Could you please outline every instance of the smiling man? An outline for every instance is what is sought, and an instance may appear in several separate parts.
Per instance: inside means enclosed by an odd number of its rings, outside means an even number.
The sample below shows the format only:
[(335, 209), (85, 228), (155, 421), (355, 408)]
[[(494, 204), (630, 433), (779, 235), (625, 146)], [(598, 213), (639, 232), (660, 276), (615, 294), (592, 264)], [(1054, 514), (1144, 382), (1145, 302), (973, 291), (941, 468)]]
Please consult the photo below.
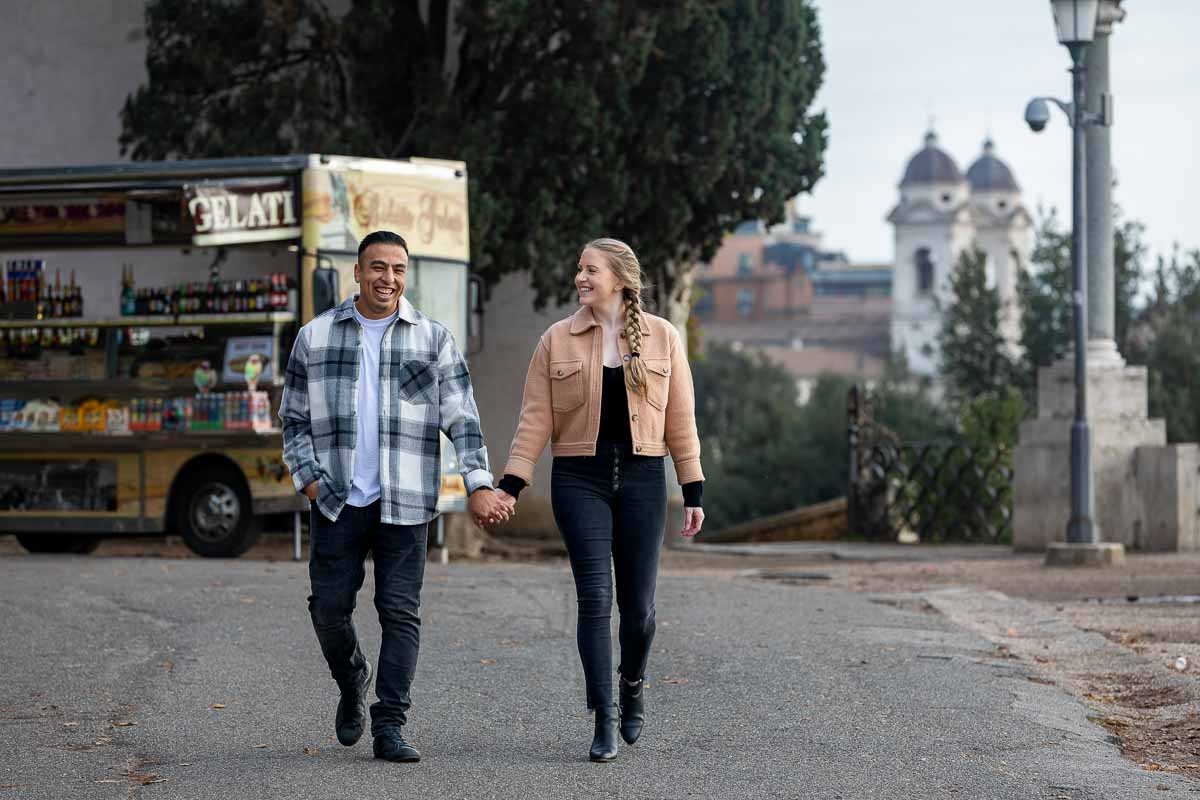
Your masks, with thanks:
[(478, 522), (507, 519), (507, 506), (496, 499), (467, 366), (448, 329), (417, 311), (403, 295), (409, 262), (406, 240), (391, 231), (375, 231), (361, 241), (354, 273), (360, 293), (314, 319), (299, 331), (288, 365), (279, 414), (283, 424), (283, 456), (297, 489), (311, 500), (309, 609), (319, 643), (341, 694), (335, 717), (336, 736), (344, 746), (354, 745), (364, 733), (371, 667), (361, 650), (351, 616), (365, 576), (365, 556), (372, 552), (382, 639), (376, 682), (378, 701), (370, 707), (375, 757), (392, 761), (418, 761), (421, 754), (402, 737), (419, 647), (419, 609), (429, 522), (436, 516), (441, 474), (439, 431), (453, 442), (469, 495), (469, 509)]

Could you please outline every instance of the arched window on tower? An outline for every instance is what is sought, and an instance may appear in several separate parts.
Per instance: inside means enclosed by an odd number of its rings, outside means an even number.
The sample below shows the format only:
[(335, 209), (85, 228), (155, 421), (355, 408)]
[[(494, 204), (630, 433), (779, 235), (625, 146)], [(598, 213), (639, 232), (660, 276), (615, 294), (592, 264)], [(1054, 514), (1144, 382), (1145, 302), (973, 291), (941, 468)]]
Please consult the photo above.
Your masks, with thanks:
[(934, 287), (934, 267), (930, 249), (924, 247), (917, 250), (914, 259), (917, 281), (917, 295), (923, 296), (931, 294)]

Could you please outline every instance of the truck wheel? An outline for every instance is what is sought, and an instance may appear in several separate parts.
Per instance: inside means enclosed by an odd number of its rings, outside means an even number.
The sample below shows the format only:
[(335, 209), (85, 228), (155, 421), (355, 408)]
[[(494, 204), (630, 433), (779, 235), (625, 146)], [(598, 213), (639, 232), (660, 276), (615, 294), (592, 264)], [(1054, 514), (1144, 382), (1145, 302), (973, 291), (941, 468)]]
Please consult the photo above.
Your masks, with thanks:
[(16, 539), (27, 552), (38, 554), (86, 554), (94, 552), (100, 545), (103, 537), (96, 535), (75, 535), (53, 534), (46, 535), (28, 534), (17, 534)]
[(193, 473), (185, 478), (178, 491), (176, 506), (178, 510), (177, 525), (185, 542), (192, 551), (204, 557), (238, 557), (255, 543), (261, 531), (259, 519), (252, 514), (251, 499), (243, 477), (238, 471), (230, 469), (217, 469)]

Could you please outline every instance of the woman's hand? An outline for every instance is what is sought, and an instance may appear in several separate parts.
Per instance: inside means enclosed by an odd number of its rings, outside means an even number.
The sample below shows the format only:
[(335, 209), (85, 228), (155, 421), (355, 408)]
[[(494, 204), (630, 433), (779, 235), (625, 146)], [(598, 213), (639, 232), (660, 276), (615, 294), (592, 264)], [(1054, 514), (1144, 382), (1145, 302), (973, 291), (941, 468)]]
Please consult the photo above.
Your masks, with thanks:
[(685, 510), (685, 523), (680, 535), (686, 538), (691, 538), (700, 532), (704, 519), (704, 512), (702, 508), (698, 507), (687, 507)]
[(496, 489), (495, 492), (496, 496), (507, 510), (508, 514), (511, 516), (515, 516), (515, 510), (518, 499), (510, 495), (502, 489)]

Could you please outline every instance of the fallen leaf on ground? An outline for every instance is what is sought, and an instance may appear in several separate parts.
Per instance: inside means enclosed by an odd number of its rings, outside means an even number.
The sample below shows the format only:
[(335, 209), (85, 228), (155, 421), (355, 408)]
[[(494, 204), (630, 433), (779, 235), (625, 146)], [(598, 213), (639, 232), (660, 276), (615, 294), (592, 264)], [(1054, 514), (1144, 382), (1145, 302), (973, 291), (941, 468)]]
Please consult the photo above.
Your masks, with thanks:
[(1010, 627), (1005, 630), (1005, 635), (1009, 637), (1014, 637), (1018, 636), (1018, 631), (1014, 628)]
[(169, 673), (172, 672), (175, 666), (175, 662), (171, 659), (167, 659), (161, 662), (159, 666)]
[(226, 705), (222, 703), (215, 703), (210, 706), (211, 710), (212, 709), (218, 710), (226, 708)]
[(252, 604), (256, 603), (256, 597), (252, 596), (244, 596), (239, 598), (239, 601), (244, 604)]
[(139, 723), (132, 721), (120, 721), (112, 723), (112, 727), (116, 728), (119, 727), (130, 727), (135, 726)]
[(266, 749), (270, 747), (270, 745), (268, 744), (262, 743), (264, 744), (257, 744), (253, 746), (256, 749)]
[(142, 785), (148, 785), (165, 782), (166, 778), (160, 778), (156, 773), (140, 773), (131, 771), (124, 774), (126, 778)]
[(65, 722), (62, 724), (66, 727), (76, 727), (80, 725), (80, 723), (75, 721), (71, 721), (73, 722)]
[(662, 682), (674, 685), (685, 685), (689, 683), (689, 679), (669, 676), (665, 676), (662, 680)]
[(310, 747), (306, 747), (302, 749), (305, 755), (319, 755), (320, 751), (318, 748)]
[(481, 659), (480, 664), (487, 665), (491, 665), (497, 663), (495, 659)]

